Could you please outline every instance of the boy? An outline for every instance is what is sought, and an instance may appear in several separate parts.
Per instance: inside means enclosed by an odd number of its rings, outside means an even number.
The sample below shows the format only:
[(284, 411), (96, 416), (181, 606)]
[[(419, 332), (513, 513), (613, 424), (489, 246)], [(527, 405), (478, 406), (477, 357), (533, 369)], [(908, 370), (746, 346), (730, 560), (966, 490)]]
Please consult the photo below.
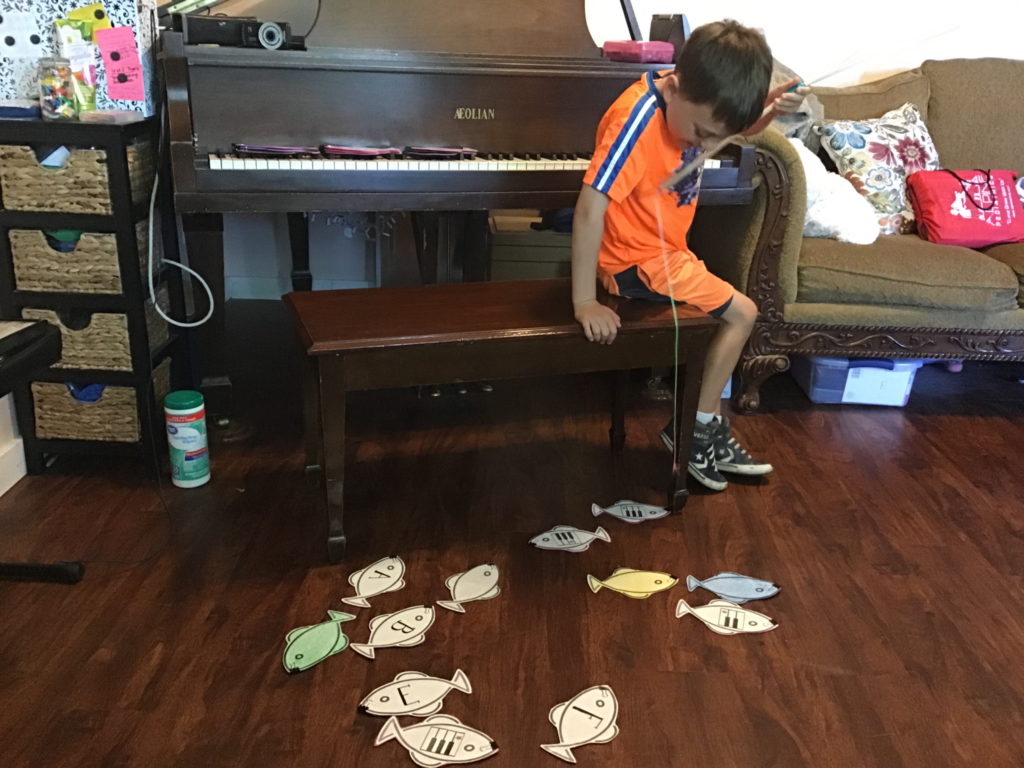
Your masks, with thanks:
[[(786, 91), (800, 81), (790, 81), (768, 93), (774, 59), (762, 34), (729, 20), (696, 28), (682, 49), (673, 72), (650, 73), (628, 89), (605, 114), (598, 129), (597, 145), (575, 210), (572, 247), (572, 281), (575, 316), (590, 341), (612, 344), (621, 321), (613, 310), (595, 301), (597, 276), (610, 293), (632, 298), (689, 303), (723, 321), (708, 350), (689, 462), (689, 472), (706, 487), (720, 491), (728, 486), (721, 472), (760, 476), (772, 472), (772, 465), (755, 460), (732, 438), (728, 421), (720, 418), (722, 393), (752, 329), (758, 311), (751, 300), (709, 272), (687, 248), (686, 236), (694, 216), (702, 171), (696, 171), (663, 196), (658, 189), (671, 172), (726, 137), (740, 133), (752, 134), (764, 129), (776, 114), (796, 112), (809, 88)], [(662, 441), (672, 447), (672, 420), (661, 432)], [(763, 109), (771, 104), (774, 109), (762, 118)]]

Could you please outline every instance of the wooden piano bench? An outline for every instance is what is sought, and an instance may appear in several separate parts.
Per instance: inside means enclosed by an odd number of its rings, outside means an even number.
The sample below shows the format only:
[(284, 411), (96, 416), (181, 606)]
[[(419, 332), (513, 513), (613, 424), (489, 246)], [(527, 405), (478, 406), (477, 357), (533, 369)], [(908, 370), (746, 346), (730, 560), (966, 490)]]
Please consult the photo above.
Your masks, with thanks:
[[(307, 474), (318, 481), (327, 505), (329, 561), (337, 562), (344, 556), (343, 499), (344, 494), (346, 393), (350, 391), (614, 370), (611, 446), (616, 451), (625, 445), (624, 407), (630, 369), (676, 365), (676, 334), (671, 307), (642, 301), (626, 301), (605, 294), (600, 299), (618, 311), (623, 324), (613, 345), (588, 342), (573, 315), (570, 279), (464, 283), (392, 288), (297, 292), (285, 295), (307, 353), (303, 382)], [(681, 391), (675, 408), (676, 434), (692, 434), (707, 347), (719, 323), (690, 306), (679, 306), (679, 342), (678, 359)], [(689, 441), (677, 439), (667, 503), (677, 513), (686, 502), (685, 480)]]

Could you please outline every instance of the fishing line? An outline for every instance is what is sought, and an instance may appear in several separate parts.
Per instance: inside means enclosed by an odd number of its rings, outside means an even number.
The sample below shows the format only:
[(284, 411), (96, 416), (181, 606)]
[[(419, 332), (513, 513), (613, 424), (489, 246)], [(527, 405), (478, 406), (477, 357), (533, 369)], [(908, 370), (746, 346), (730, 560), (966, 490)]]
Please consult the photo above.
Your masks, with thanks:
[[(726, 138), (710, 149), (703, 152), (690, 162), (673, 172), (661, 185), (661, 189), (667, 191), (691, 174), (707, 160), (718, 154), (723, 148), (741, 136), (737, 134)], [(869, 60), (874, 55), (873, 53), (826, 74), (813, 79), (805, 84), (811, 86), (862, 64)], [(958, 25), (912, 44), (907, 48), (912, 49), (942, 36), (961, 29), (964, 25)], [(768, 115), (775, 105), (769, 105), (762, 113), (762, 118)]]

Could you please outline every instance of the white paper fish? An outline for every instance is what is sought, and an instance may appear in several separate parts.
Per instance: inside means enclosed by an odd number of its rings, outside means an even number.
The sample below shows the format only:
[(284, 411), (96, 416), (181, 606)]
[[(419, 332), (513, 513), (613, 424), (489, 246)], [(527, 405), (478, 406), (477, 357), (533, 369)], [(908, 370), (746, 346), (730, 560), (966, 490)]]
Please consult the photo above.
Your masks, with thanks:
[(394, 613), (377, 616), (370, 621), (370, 637), (366, 644), (351, 644), (350, 649), (370, 659), (375, 659), (375, 649), (389, 647), (408, 647), (420, 644), (424, 641), (426, 632), (434, 622), (435, 614), (432, 606), (415, 606)]
[(702, 581), (698, 580), (692, 576), (687, 576), (687, 588), (692, 592), (701, 586), (722, 598), (740, 604), (754, 600), (768, 599), (778, 594), (780, 588), (770, 582), (731, 572), (723, 572)]
[(602, 527), (598, 527), (593, 533), (568, 525), (559, 525), (548, 531), (537, 536), (530, 540), (531, 544), (540, 549), (569, 551), (574, 552), (582, 552), (587, 550), (592, 542), (597, 539), (607, 542), (611, 541), (610, 536)]
[(695, 616), (716, 633), (727, 635), (765, 632), (775, 629), (778, 625), (770, 618), (757, 612), (741, 607), (735, 603), (720, 599), (703, 606), (691, 607), (683, 599), (678, 602), (675, 614), (677, 618), (689, 613)]
[(581, 692), (567, 702), (558, 705), (549, 712), (549, 721), (558, 729), (559, 744), (541, 745), (544, 750), (570, 763), (577, 763), (572, 749), (590, 744), (611, 742), (619, 733), (616, 723), (618, 708), (618, 702), (611, 688), (607, 686), (596, 686)]
[(652, 520), (667, 516), (670, 512), (662, 507), (638, 503), (633, 501), (621, 500), (607, 508), (603, 508), (596, 504), (592, 504), (592, 513), (595, 517), (603, 514), (607, 514), (630, 523), (638, 523), (648, 520)]
[(484, 564), (459, 574), (454, 575), (448, 578), (445, 583), (452, 595), (452, 601), (438, 601), (438, 605), (456, 612), (465, 613), (462, 603), (494, 599), (500, 592), (500, 588), (497, 584), (499, 573), (497, 566), (493, 564)]
[(455, 717), (448, 715), (435, 715), (403, 729), (396, 716), (391, 717), (379, 733), (373, 745), (378, 746), (395, 738), (408, 752), (414, 763), (425, 768), (433, 768), (447, 764), (462, 764), (478, 761), (489, 757), (498, 751), (498, 746), (490, 736), (464, 725)]
[(442, 709), (444, 697), (454, 689), (471, 695), (472, 689), (469, 679), (461, 670), (457, 670), (451, 681), (430, 676), (424, 673), (414, 671), (399, 673), (392, 682), (379, 687), (366, 696), (358, 707), (360, 713), (381, 716), (403, 716), (408, 715), (422, 717), (432, 716)]
[(352, 597), (342, 598), (342, 602), (359, 607), (371, 607), (368, 598), (402, 589), (405, 585), (404, 579), (405, 565), (400, 557), (387, 557), (351, 574), (348, 581), (356, 590), (356, 595)]

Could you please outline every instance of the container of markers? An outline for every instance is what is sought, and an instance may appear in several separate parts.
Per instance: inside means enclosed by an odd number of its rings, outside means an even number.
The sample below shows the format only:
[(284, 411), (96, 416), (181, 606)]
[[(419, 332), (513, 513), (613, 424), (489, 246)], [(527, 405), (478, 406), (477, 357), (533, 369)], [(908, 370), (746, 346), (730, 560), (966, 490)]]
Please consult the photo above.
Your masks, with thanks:
[(69, 60), (57, 57), (43, 58), (39, 63), (38, 76), (40, 88), (40, 108), (43, 119), (57, 119), (72, 120), (77, 118), (73, 84), (73, 74)]

